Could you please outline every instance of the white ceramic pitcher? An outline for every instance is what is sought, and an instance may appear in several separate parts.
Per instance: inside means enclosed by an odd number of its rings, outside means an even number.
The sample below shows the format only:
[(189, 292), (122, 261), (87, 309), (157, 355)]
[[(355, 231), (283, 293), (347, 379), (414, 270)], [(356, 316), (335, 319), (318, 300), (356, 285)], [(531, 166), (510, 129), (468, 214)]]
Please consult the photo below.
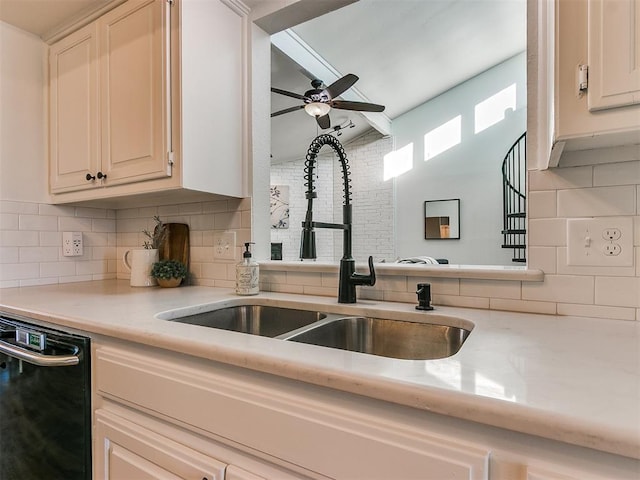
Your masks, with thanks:
[(130, 285), (136, 287), (147, 287), (157, 285), (157, 281), (150, 274), (153, 263), (158, 261), (159, 255), (157, 249), (133, 249), (125, 252), (123, 256), (123, 262), (125, 267), (130, 273)]

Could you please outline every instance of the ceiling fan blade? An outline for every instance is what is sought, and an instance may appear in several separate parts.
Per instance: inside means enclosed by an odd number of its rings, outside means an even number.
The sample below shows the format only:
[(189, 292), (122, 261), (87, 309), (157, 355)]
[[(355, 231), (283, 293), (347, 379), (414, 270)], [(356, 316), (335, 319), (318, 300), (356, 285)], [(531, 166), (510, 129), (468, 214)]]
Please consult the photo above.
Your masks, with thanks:
[(330, 85), (323, 91), (332, 99), (337, 97), (348, 89), (354, 84), (355, 84), (359, 77), (353, 74), (347, 74)]
[(331, 124), (329, 115), (328, 113), (322, 116), (316, 116), (316, 118), (317, 122), (321, 129), (326, 129), (330, 128)]
[(274, 93), (276, 93), (294, 98), (301, 100), (305, 100), (305, 98), (307, 98), (302, 95), (292, 92), (287, 91), (272, 87), (271, 90)]
[(286, 109), (275, 112), (271, 114), (271, 117), (273, 117), (288, 113), (299, 110), (304, 108), (304, 105), (300, 105), (298, 106), (290, 107)]
[(385, 106), (374, 104), (362, 102), (344, 101), (340, 100), (336, 100), (329, 103), (334, 108), (338, 109), (359, 111), (374, 112), (381, 112), (385, 110)]

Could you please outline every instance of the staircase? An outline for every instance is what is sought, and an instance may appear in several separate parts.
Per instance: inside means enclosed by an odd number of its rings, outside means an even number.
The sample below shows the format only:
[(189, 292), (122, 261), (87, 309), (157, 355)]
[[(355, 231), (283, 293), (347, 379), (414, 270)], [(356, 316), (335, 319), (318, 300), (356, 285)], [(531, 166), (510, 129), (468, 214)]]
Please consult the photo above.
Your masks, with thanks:
[(513, 145), (505, 157), (502, 166), (503, 188), (503, 228), (502, 232), (503, 238), (502, 248), (513, 248), (513, 255), (512, 262), (526, 263), (526, 178), (527, 174), (526, 165), (526, 131), (518, 139)]

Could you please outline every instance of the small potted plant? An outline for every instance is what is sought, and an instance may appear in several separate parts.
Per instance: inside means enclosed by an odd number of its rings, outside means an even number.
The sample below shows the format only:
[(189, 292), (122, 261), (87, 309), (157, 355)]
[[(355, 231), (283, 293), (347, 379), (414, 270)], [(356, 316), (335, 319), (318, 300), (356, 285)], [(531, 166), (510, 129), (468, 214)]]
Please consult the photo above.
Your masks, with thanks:
[(181, 262), (176, 260), (166, 259), (153, 263), (151, 271), (151, 276), (155, 278), (161, 287), (175, 287), (179, 286), (188, 273), (186, 266)]

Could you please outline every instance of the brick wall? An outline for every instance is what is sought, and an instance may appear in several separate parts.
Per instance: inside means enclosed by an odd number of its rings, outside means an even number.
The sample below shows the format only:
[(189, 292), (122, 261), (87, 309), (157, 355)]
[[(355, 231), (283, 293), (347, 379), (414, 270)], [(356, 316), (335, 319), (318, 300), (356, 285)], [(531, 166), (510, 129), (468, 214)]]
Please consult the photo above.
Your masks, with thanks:
[[(365, 261), (371, 254), (376, 261), (395, 259), (394, 238), (394, 184), (392, 180), (384, 181), (382, 177), (384, 156), (392, 150), (392, 138), (383, 138), (373, 130), (344, 145), (349, 163), (353, 211), (353, 254), (355, 259)], [(305, 191), (303, 177), (304, 159), (272, 165), (271, 172), (271, 184), (290, 185), (290, 229), (271, 229), (271, 241), (283, 243), (283, 259), (291, 261), (299, 259), (301, 223), (306, 211)], [(318, 157), (317, 164), (316, 190), (319, 196), (314, 201), (314, 220), (342, 223), (343, 188), (341, 167), (337, 159), (327, 147)], [(316, 229), (318, 249), (318, 261), (340, 260), (342, 254), (343, 233), (337, 230)]]

